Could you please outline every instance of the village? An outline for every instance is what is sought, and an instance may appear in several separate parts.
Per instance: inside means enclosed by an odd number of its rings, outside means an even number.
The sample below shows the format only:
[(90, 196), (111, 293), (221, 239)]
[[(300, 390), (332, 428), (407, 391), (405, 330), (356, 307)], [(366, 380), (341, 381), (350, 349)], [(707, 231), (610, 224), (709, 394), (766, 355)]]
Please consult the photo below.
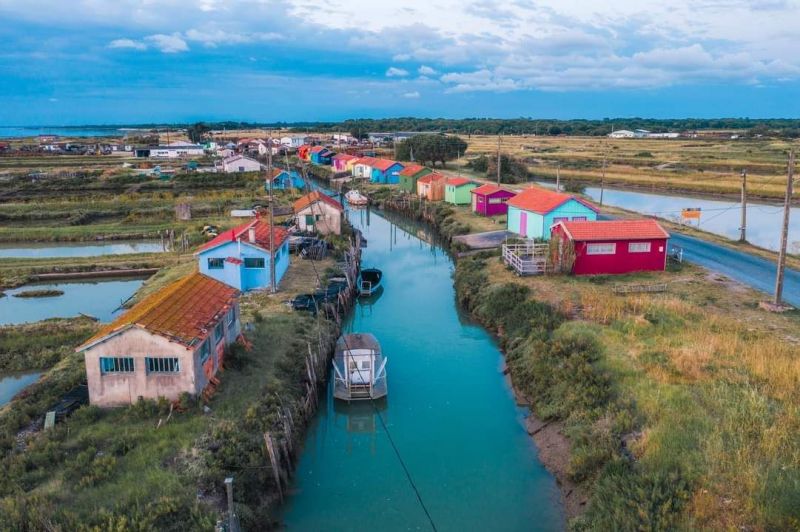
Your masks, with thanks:
[[(53, 502), (52, 519), (66, 519), (57, 508), (66, 505), (82, 508), (82, 520), (92, 511), (89, 489), (123, 489), (131, 501), (142, 495), (118, 469), (142, 459), (112, 435), (118, 427), (141, 448), (194, 472), (189, 478), (168, 468), (145, 484), (163, 495), (177, 482), (199, 483), (201, 496), (174, 487), (170, 503), (193, 516), (191, 528), (228, 527), (231, 514), (242, 526), (300, 518), (282, 511), (294, 487), (293, 470), (304, 471), (302, 441), (331, 379), (336, 400), (350, 402), (366, 381), (369, 401), (387, 401), (393, 381), (394, 351), (366, 336), (371, 330), (343, 336), (358, 344), (335, 345), (347, 322), (390, 302), (401, 274), (392, 262), (397, 231), (454, 257), (456, 297), (486, 328), (499, 334), (517, 404), (544, 405), (519, 363), (514, 341), (529, 333), (553, 335), (560, 320), (604, 324), (641, 319), (664, 328), (673, 312), (691, 314), (711, 300), (719, 317), (698, 319), (704, 331), (717, 319), (734, 329), (735, 315), (761, 316), (755, 291), (729, 283), (716, 287), (699, 268), (685, 263), (683, 247), (672, 242), (674, 232), (708, 237), (689, 224), (604, 205), (565, 182), (514, 182), (499, 165), (483, 175), (460, 163), (461, 153), (438, 165), (395, 157), (409, 139), (442, 136), (423, 133), (376, 133), (359, 140), (347, 134), (227, 133), (223, 139), (210, 132), (202, 144), (179, 139), (151, 147), (98, 143), (89, 157), (103, 172), (95, 176), (82, 165), (80, 181), (60, 170), (22, 174), (9, 182), (31, 201), (45, 202), (72, 219), (80, 202), (52, 196), (51, 186), (58, 184), (56, 195), (91, 192), (94, 210), (110, 210), (106, 218), (59, 227), (48, 220), (39, 229), (28, 206), (8, 204), (5, 245), (20, 248), (10, 235), (15, 227), (32, 240), (55, 236), (55, 243), (76, 245), (99, 234), (114, 235), (100, 245), (158, 235), (160, 250), (89, 258), (0, 258), (7, 304), (57, 302), (60, 294), (35, 294), (52, 285), (56, 292), (81, 279), (144, 277), (117, 307), (62, 320), (57, 312), (4, 325), (17, 341), (26, 334), (53, 335), (53, 344), (42, 348), (61, 360), (37, 382), (25, 381), (1, 413), (9, 467), (22, 472), (32, 460), (53, 460), (54, 442), (76, 451), (92, 440), (95, 447), (79, 464), (54, 465), (57, 477), (86, 486), (73, 495), (55, 494), (31, 476), (19, 475)], [(568, 447), (565, 426), (596, 447), (597, 413), (604, 408), (626, 409), (604, 387), (602, 376), (574, 384), (607, 399), (572, 405), (582, 421), (563, 413), (541, 423), (530, 417), (526, 430), (537, 443)], [(642, 452), (631, 439), (632, 451), (615, 451), (591, 464), (545, 462), (557, 478), (568, 517), (578, 517), (592, 496), (583, 479), (595, 478), (603, 462), (618, 452)], [(37, 167), (75, 157), (57, 138), (47, 138)], [(521, 330), (512, 317), (531, 292), (544, 313)], [(681, 371), (662, 360), (639, 363), (671, 385)], [(794, 310), (766, 318), (768, 325), (789, 332), (796, 321)], [(8, 143), (1, 160), (27, 160), (19, 141)], [(131, 206), (118, 214), (102, 195), (124, 195)], [(668, 328), (635, 341), (661, 345)], [(793, 350), (778, 342), (774, 348), (790, 368)], [(501, 297), (490, 312), (474, 301)], [(609, 437), (636, 432), (624, 423)], [(747, 307), (731, 295), (747, 291)], [(343, 351), (357, 370), (338, 362)], [(613, 342), (604, 328), (596, 341)], [(164, 446), (162, 438), (176, 438), (175, 446)], [(521, 292), (494, 295), (510, 286)], [(370, 359), (352, 358), (366, 349)], [(261, 468), (245, 474), (243, 464)], [(452, 284), (448, 274), (437, 286)], [(364, 418), (375, 424), (381, 413)], [(9, 417), (12, 408), (26, 415)]]

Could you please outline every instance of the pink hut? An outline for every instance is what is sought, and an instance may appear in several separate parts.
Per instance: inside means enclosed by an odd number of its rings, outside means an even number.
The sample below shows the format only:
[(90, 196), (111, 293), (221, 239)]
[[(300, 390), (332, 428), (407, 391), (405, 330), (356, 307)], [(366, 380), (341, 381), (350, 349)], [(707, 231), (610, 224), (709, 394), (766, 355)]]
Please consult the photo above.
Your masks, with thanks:
[(506, 215), (508, 210), (507, 201), (516, 194), (515, 193), (504, 189), (496, 185), (490, 184), (485, 184), (472, 190), (472, 211), (483, 216)]
[(344, 172), (348, 170), (348, 162), (353, 160), (358, 159), (358, 157), (350, 154), (344, 153), (339, 153), (332, 157), (332, 166), (335, 172)]

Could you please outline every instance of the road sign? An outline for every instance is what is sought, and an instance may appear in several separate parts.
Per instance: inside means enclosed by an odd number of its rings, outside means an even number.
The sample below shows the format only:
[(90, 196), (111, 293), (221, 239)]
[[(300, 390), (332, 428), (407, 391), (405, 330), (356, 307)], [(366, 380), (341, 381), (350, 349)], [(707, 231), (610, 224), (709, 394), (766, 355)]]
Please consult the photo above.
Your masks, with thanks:
[(684, 208), (681, 212), (681, 217), (683, 221), (690, 220), (700, 220), (701, 216), (701, 208)]

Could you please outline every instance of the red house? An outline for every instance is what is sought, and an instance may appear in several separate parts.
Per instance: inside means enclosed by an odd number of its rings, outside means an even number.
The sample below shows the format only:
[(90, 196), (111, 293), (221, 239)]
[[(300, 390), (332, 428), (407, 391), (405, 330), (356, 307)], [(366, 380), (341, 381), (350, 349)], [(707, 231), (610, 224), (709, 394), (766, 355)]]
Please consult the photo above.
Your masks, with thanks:
[[(576, 275), (619, 274), (641, 271), (663, 271), (666, 265), (667, 253), (667, 241), (670, 236), (655, 220), (642, 219), (638, 220), (570, 221), (561, 221), (553, 225), (551, 229), (552, 238), (569, 243), (574, 251), (574, 262), (570, 270)], [(566, 265), (566, 246), (561, 246), (559, 262)]]
[(516, 194), (493, 184), (485, 184), (472, 190), (471, 189), (472, 199), (472, 211), (483, 216), (491, 216), (507, 214), (508, 208), (506, 202)]

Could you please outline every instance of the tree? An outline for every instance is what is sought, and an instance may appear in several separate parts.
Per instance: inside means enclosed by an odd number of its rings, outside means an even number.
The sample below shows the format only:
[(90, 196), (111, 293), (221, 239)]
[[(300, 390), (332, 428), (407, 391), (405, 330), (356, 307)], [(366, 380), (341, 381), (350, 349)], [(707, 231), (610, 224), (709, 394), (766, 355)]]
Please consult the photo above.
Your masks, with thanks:
[(192, 125), (187, 128), (187, 133), (190, 140), (194, 143), (198, 143), (202, 142), (204, 135), (212, 129), (205, 123), (199, 122)]
[[(529, 172), (526, 164), (520, 160), (514, 157), (508, 155), (502, 154), (500, 158), (500, 171), (502, 183), (518, 183), (527, 181), (529, 176)], [(488, 178), (495, 179), (497, 174), (497, 157), (489, 157), (488, 161), (486, 174)]]
[(414, 160), (423, 164), (428, 163), (433, 167), (439, 161), (443, 167), (447, 161), (455, 159), (461, 155), (467, 149), (467, 143), (459, 137), (455, 136), (432, 134), (420, 134), (412, 137), (397, 144), (397, 157), (401, 160), (411, 160), (413, 155)]

